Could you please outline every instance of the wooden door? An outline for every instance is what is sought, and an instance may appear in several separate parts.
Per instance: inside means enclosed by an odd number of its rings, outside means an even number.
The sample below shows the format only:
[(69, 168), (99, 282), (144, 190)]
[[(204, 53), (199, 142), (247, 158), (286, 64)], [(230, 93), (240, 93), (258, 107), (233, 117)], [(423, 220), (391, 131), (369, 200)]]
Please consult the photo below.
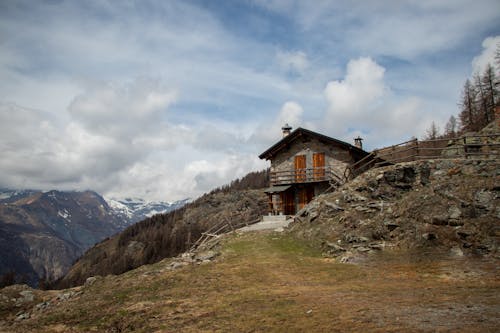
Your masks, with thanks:
[(324, 180), (325, 178), (325, 154), (323, 153), (314, 153), (313, 156), (313, 175), (315, 181)]
[(293, 190), (290, 189), (284, 192), (281, 192), (281, 196), (283, 205), (283, 213), (286, 215), (294, 215), (295, 213), (295, 208), (294, 195)]
[(298, 196), (298, 203), (297, 207), (299, 211), (300, 210), (312, 200), (314, 196), (314, 188), (311, 186), (309, 186), (304, 188), (298, 189), (297, 198)]
[(306, 180), (306, 155), (298, 155), (296, 156), (295, 157), (295, 181), (298, 182), (305, 182)]

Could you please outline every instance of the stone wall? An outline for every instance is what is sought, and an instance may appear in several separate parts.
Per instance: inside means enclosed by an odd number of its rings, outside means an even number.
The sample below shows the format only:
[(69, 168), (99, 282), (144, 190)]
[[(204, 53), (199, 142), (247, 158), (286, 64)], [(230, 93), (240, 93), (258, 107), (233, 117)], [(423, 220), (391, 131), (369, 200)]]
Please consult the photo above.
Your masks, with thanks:
[(346, 167), (354, 161), (349, 151), (340, 146), (329, 144), (325, 144), (314, 138), (304, 137), (296, 140), (292, 143), (271, 161), (271, 172), (276, 171), (293, 171), (295, 166), (295, 156), (300, 155), (306, 155), (306, 168), (313, 168), (313, 153), (325, 153), (325, 167), (330, 168), (341, 177), (343, 175)]

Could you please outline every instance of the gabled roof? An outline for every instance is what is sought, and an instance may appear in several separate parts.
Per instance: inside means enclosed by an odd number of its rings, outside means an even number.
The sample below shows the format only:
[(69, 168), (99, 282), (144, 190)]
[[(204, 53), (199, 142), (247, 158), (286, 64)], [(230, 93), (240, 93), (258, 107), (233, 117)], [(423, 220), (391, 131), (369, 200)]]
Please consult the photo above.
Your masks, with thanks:
[(265, 159), (269, 160), (294, 141), (302, 137), (306, 136), (315, 138), (326, 143), (344, 147), (345, 149), (350, 151), (361, 158), (369, 154), (369, 153), (355, 146), (340, 140), (332, 138), (316, 132), (299, 127), (293, 131), (287, 136), (282, 139), (258, 156), (261, 159)]

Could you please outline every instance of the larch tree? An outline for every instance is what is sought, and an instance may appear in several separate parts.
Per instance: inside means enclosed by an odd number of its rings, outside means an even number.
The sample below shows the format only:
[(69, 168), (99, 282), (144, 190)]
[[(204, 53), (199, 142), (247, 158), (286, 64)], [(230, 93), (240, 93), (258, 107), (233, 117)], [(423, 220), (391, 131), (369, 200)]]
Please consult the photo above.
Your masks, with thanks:
[(476, 100), (476, 90), (468, 78), (464, 85), (460, 105), (460, 110), (459, 117), (461, 124), (461, 131), (472, 131), (476, 130)]
[(426, 136), (423, 138), (426, 140), (433, 140), (438, 138), (439, 136), (439, 129), (435, 122), (433, 120), (430, 126), (427, 130), (426, 132)]
[(452, 114), (449, 119), (445, 126), (444, 132), (444, 136), (447, 138), (451, 138), (456, 136), (457, 134), (457, 120)]

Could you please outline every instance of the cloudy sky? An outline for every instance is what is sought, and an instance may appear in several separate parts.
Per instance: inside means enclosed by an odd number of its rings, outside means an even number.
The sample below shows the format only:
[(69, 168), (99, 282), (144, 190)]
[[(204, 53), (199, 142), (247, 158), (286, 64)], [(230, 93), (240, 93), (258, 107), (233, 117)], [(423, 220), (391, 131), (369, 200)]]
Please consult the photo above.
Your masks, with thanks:
[(104, 1), (42, 1), (2, 0), (0, 6), (0, 187), (75, 190), (93, 189), (105, 195), (120, 198), (129, 196), (168, 201), (197, 196), (250, 171), (263, 169), (268, 164), (258, 159), (258, 155), (281, 137), (280, 128), (286, 122), (295, 127), (301, 126), (350, 142), (357, 135), (364, 137), (367, 150), (403, 141), (413, 136), (422, 137), (433, 119), (442, 127), (451, 114), (456, 114), (461, 87), (467, 77), (490, 61), (500, 40), (500, 4), (499, 0), (337, 1), (247, 0), (235, 1)]

